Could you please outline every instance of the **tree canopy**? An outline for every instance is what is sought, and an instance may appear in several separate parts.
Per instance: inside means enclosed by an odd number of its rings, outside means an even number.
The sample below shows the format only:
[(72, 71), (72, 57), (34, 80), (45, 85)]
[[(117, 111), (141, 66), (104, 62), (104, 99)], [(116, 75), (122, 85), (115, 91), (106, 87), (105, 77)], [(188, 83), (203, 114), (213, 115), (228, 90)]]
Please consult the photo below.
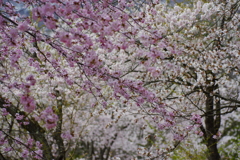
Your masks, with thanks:
[[(0, 159), (36, 159), (55, 160), (86, 159), (92, 160), (125, 159), (179, 159), (187, 156), (213, 160), (218, 160), (222, 158), (238, 158), (240, 154), (229, 149), (239, 146), (239, 120), (240, 96), (240, 41), (239, 33), (240, 27), (239, 0), (192, 1), (169, 3), (156, 0), (139, 1), (117, 0), (14, 0), (8, 1), (0, 0), (0, 106), (1, 110), (0, 145)], [(229, 148), (224, 150), (220, 145), (222, 141), (226, 143), (221, 145)], [(186, 149), (187, 145), (201, 147), (201, 149), (190, 147)], [(232, 147), (228, 142), (234, 142)]]

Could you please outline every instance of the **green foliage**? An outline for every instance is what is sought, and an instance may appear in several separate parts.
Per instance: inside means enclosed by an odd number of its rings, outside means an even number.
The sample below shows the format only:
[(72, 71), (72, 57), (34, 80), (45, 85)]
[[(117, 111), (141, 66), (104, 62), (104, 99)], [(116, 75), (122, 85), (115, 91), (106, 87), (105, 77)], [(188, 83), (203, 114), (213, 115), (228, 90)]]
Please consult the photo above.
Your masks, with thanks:
[(219, 148), (220, 154), (221, 154), (223, 159), (228, 160), (236, 160), (240, 158), (240, 136), (239, 136), (237, 137), (236, 137), (232, 139), (229, 140), (225, 145), (221, 146), (220, 150)]
[(206, 160), (207, 158), (206, 149), (201, 148), (203, 147), (197, 148), (193, 145), (195, 144), (188, 143), (186, 144), (181, 144), (174, 150), (173, 154), (170, 158), (173, 160)]
[(221, 154), (223, 159), (229, 160), (233, 160), (240, 159), (240, 122), (236, 120), (233, 119), (235, 118), (229, 118), (229, 119), (225, 124), (226, 127), (223, 133), (223, 136), (227, 136), (231, 137), (228, 141), (219, 147), (220, 154)]

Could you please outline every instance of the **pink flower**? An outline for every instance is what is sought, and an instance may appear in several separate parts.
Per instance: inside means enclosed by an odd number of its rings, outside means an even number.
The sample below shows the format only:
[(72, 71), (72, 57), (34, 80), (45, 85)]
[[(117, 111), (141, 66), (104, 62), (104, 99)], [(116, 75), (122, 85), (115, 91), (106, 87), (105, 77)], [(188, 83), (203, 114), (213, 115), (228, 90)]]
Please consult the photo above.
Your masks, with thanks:
[(55, 127), (57, 125), (58, 117), (53, 111), (51, 107), (49, 107), (45, 109), (41, 114), (40, 118), (45, 121), (45, 126), (47, 129), (51, 129)]
[(6, 108), (2, 108), (2, 115), (5, 116), (9, 114), (10, 113), (8, 113)]
[(199, 124), (202, 124), (201, 120), (201, 116), (196, 114), (192, 114), (191, 121), (192, 119), (195, 123)]
[(43, 158), (42, 155), (43, 155), (43, 151), (40, 149), (36, 150), (38, 151), (34, 151), (35, 156), (34, 157), (34, 158), (39, 159), (39, 160)]
[(158, 129), (163, 130), (166, 126), (163, 124), (158, 124)]
[(43, 147), (42, 146), (42, 144), (38, 141), (36, 141), (36, 146), (39, 148)]
[(58, 118), (52, 115), (48, 115), (45, 120), (46, 124), (46, 127), (47, 129), (51, 129), (55, 127), (56, 125), (56, 118)]
[(47, 19), (45, 23), (47, 27), (47, 28), (51, 29), (55, 29), (57, 26), (55, 21), (50, 19)]
[(50, 5), (46, 4), (48, 5), (44, 5), (40, 8), (40, 12), (43, 14), (45, 14), (45, 16), (50, 16), (54, 13), (55, 9), (56, 8), (52, 5)]
[(6, 152), (12, 151), (12, 148), (11, 147), (7, 147), (3, 150)]
[(29, 122), (25, 121), (24, 123), (23, 121), (23, 125), (29, 125)]
[(189, 125), (191, 126), (187, 126), (185, 129), (188, 131), (191, 131), (193, 129), (194, 125)]
[(22, 157), (25, 158), (27, 158), (29, 154), (29, 151), (25, 149), (24, 149), (22, 153)]
[(185, 138), (184, 137), (182, 134), (174, 134), (174, 140), (181, 141)]
[(3, 107), (10, 107), (12, 105), (8, 104), (3, 104)]
[(28, 26), (27, 22), (23, 22), (18, 25), (18, 29), (23, 32), (28, 30), (29, 27)]
[(159, 74), (156, 68), (154, 67), (149, 67), (148, 70), (151, 74), (153, 77), (157, 77)]
[(21, 84), (20, 87), (27, 93), (31, 92), (30, 91), (30, 84), (26, 83), (25, 84)]
[(2, 145), (7, 141), (3, 138), (1, 138), (0, 141), (0, 145)]
[(28, 147), (30, 147), (30, 149), (33, 145), (34, 140), (31, 138), (29, 138), (27, 142)]
[(17, 113), (15, 114), (16, 120), (21, 120), (25, 117), (24, 116), (19, 114), (20, 113)]
[(18, 144), (22, 144), (23, 143), (21, 139), (18, 137), (15, 138), (15, 143)]
[(11, 29), (9, 32), (11, 36), (12, 39), (14, 39), (18, 36), (18, 32), (17, 29)]
[(33, 97), (31, 97), (28, 95), (22, 95), (20, 99), (21, 104), (24, 106), (24, 111), (30, 113), (34, 110), (35, 110), (36, 106), (35, 102)]
[(66, 32), (60, 32), (59, 35), (59, 40), (64, 43), (69, 47), (73, 46), (72, 45), (72, 40), (73, 36)]
[(61, 134), (61, 137), (64, 139), (68, 140), (72, 139), (72, 136), (69, 131), (66, 132)]
[(33, 75), (29, 75), (26, 79), (28, 81), (30, 81), (30, 85), (35, 85), (36, 84), (36, 80), (35, 80)]
[(142, 105), (144, 102), (144, 101), (143, 97), (139, 97), (138, 96), (137, 101), (138, 106)]

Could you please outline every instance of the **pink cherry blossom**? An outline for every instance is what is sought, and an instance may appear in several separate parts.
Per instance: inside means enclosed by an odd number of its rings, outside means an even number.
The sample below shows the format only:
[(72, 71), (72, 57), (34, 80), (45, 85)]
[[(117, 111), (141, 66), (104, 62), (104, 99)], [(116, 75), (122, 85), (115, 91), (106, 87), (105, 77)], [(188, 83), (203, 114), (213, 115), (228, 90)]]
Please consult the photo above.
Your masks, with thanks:
[(57, 124), (56, 125), (58, 118), (59, 117), (55, 114), (54, 113), (51, 107), (49, 107), (45, 109), (41, 114), (40, 118), (45, 122), (45, 126), (47, 129), (51, 129), (55, 127)]
[(23, 22), (18, 25), (18, 29), (23, 32), (28, 30), (29, 29), (28, 24), (26, 21), (24, 22)]
[(35, 101), (34, 98), (28, 95), (23, 95), (20, 97), (20, 101), (24, 108), (24, 112), (25, 111), (29, 113), (33, 112), (36, 107)]
[[(112, 0), (30, 0), (8, 1), (0, 0), (1, 9), (0, 16), (0, 102), (1, 114), (0, 119), (2, 123), (0, 130), (0, 154), (7, 159), (58, 159), (72, 157), (81, 157), (87, 159), (139, 159), (172, 159), (186, 142), (193, 146), (192, 150), (202, 150), (199, 155), (209, 149), (208, 156), (203, 158), (215, 157), (224, 159), (226, 148), (219, 141), (222, 137), (219, 133), (239, 120), (240, 88), (239, 75), (240, 58), (239, 53), (239, 2), (235, 0), (215, 1), (194, 1), (189, 4), (181, 3), (163, 2), (159, 0), (147, 1)], [(207, 145), (204, 148), (200, 141), (205, 141)], [(219, 148), (225, 148), (224, 152)]]
[(24, 116), (19, 114), (20, 113), (17, 113), (15, 114), (16, 120), (21, 120), (25, 117)]

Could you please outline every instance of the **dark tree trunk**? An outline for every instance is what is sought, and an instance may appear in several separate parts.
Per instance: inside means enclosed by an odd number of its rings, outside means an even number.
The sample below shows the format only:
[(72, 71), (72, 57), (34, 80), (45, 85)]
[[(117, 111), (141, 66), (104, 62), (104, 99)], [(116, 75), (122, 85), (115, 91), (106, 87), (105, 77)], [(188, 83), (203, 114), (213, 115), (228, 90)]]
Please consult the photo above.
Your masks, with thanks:
[(220, 160), (220, 156), (217, 148), (217, 140), (212, 138), (211, 136), (207, 141), (207, 146), (209, 153), (208, 160)]
[[(45, 160), (51, 160), (53, 159), (53, 155), (52, 154), (50, 145), (49, 145), (47, 140), (45, 136), (45, 130), (39, 125), (37, 121), (36, 121), (32, 118), (30, 119), (28, 119), (29, 124), (27, 125), (21, 125), (23, 129), (27, 130), (31, 136), (35, 141), (39, 141), (42, 145), (43, 155), (42, 159)], [(11, 104), (11, 106), (6, 108), (10, 115), (15, 118), (16, 113), (19, 113), (25, 117), (27, 116), (25, 112), (23, 112), (19, 111), (17, 107)], [(3, 105), (4, 103), (5, 105), (5, 101), (0, 95), (0, 108), (5, 108)], [(23, 123), (23, 120), (18, 120), (17, 119), (18, 123)]]
[[(61, 136), (62, 132), (62, 124), (63, 116), (62, 109), (63, 103), (62, 99), (58, 100), (57, 101), (57, 108), (55, 110), (56, 115), (57, 113), (58, 119), (56, 129), (54, 133), (54, 138), (56, 141), (58, 147), (57, 151), (58, 157), (55, 159), (60, 160), (64, 160), (66, 159), (65, 155), (66, 153), (63, 140)], [(61, 96), (59, 92), (59, 91), (55, 90), (56, 94), (58, 97)]]
[[(214, 135), (216, 135), (219, 129), (220, 125), (220, 101), (214, 104), (214, 98), (212, 95), (213, 91), (218, 87), (214, 85), (212, 86), (207, 87), (206, 92), (206, 107), (205, 126), (205, 133), (206, 135), (204, 136), (209, 153), (208, 158), (208, 160), (220, 160), (220, 156), (217, 147), (218, 140), (213, 138)], [(214, 106), (215, 104), (215, 108)]]

